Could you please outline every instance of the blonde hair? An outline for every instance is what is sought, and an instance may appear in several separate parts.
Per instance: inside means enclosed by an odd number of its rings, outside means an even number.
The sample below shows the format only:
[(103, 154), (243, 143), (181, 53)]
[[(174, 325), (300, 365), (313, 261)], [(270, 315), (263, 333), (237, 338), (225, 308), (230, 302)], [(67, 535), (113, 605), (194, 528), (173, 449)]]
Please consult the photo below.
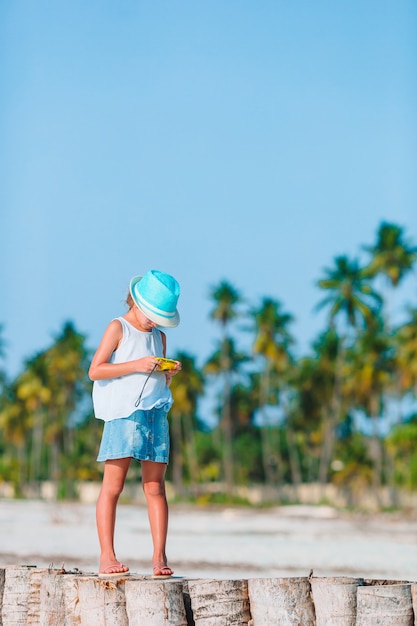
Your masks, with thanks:
[(129, 289), (127, 294), (125, 302), (129, 309), (129, 310), (132, 309), (135, 304), (135, 303)]

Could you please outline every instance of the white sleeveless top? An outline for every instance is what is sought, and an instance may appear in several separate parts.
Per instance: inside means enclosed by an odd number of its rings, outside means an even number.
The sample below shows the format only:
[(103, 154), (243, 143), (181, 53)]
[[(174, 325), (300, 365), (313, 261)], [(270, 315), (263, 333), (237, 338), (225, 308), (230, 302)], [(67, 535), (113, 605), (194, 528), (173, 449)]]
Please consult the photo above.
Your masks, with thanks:
[[(173, 402), (172, 395), (169, 388), (166, 384), (166, 378), (164, 373), (155, 371), (144, 384), (149, 374), (140, 372), (127, 375), (118, 378), (94, 381), (92, 394), (95, 417), (107, 421), (114, 419), (128, 417), (137, 410), (147, 410), (152, 408), (165, 406), (168, 411)], [(150, 355), (163, 357), (163, 348), (161, 331), (155, 328), (148, 332), (139, 331), (123, 318), (118, 316), (117, 320), (121, 323), (123, 335), (120, 345), (111, 355), (110, 363), (118, 363), (130, 361)], [(139, 406), (134, 406), (143, 390)]]

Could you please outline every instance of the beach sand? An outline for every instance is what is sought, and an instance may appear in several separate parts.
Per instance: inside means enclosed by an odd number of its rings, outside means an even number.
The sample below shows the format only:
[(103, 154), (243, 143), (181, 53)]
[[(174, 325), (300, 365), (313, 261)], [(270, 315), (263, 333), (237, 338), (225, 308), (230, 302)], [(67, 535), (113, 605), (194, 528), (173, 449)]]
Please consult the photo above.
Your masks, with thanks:
[[(286, 506), (269, 509), (230, 508), (219, 509), (193, 506), (170, 505), (170, 521), (168, 543), (169, 562), (177, 575), (190, 578), (234, 579), (268, 577), (307, 576), (312, 569), (315, 576), (358, 576), (366, 578), (417, 581), (417, 520), (398, 513), (367, 515), (341, 513), (330, 507)], [(63, 567), (68, 570), (76, 568), (83, 572), (97, 572), (98, 544), (95, 523), (95, 508), (93, 504), (1, 499), (0, 504), (0, 565), (12, 564)], [(146, 506), (120, 504), (118, 508), (116, 535), (116, 547), (118, 558), (128, 565), (131, 571), (140, 574), (150, 574), (152, 548)]]

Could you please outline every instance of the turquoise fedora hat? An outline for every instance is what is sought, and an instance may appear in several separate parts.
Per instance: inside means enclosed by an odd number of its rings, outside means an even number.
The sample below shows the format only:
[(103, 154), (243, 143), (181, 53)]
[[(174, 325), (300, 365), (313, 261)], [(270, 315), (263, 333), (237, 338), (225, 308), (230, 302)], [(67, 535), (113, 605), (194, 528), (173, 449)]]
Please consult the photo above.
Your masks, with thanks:
[(147, 317), (159, 326), (166, 327), (177, 327), (180, 321), (180, 317), (177, 308), (177, 304), (180, 293), (180, 288), (178, 282), (170, 275), (157, 270), (150, 270), (143, 276), (136, 276), (131, 279), (130, 284), (130, 292), (135, 303), (144, 314)]

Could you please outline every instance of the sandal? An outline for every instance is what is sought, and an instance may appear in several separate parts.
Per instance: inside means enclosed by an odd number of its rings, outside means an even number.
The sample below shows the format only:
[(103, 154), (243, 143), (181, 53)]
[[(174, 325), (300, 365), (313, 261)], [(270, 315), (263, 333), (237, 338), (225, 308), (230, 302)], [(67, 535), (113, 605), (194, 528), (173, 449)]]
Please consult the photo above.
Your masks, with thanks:
[[(102, 578), (113, 577), (121, 577), (130, 575), (129, 569), (125, 570), (121, 569), (127, 567), (120, 563), (116, 563), (106, 566), (103, 571), (99, 571), (98, 577)], [(110, 571), (115, 569), (121, 570), (119, 571)]]
[(163, 579), (172, 578), (173, 573), (174, 573), (172, 569), (168, 566), (154, 566), (153, 569), (153, 574), (152, 578), (157, 579)]

